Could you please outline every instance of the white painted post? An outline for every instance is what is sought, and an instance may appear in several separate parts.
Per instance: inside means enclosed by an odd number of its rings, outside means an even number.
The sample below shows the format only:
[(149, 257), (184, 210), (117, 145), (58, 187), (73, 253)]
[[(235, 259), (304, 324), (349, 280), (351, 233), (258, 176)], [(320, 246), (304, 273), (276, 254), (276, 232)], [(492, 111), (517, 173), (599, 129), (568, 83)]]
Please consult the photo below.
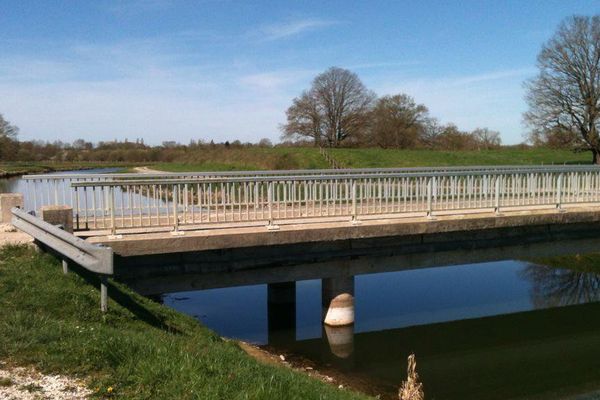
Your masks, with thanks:
[(351, 192), (352, 210), (351, 222), (354, 226), (360, 223), (357, 218), (357, 188), (356, 179), (352, 179), (351, 182), (351, 188), (352, 194)]
[(65, 259), (63, 259), (62, 262), (63, 274), (67, 275), (69, 270), (68, 265), (68, 261)]
[(427, 184), (427, 215), (426, 213), (427, 218), (432, 219), (433, 219), (432, 212), (432, 197), (433, 185), (433, 181), (432, 177), (428, 177)]
[(496, 175), (495, 186), (495, 214), (498, 215), (500, 214), (500, 189), (501, 185), (500, 184), (501, 180), (501, 176), (500, 175)]
[(562, 206), (562, 197), (563, 179), (563, 175), (564, 174), (560, 173), (557, 180), (557, 184), (556, 203), (556, 207), (559, 212), (563, 211)]
[(268, 222), (267, 229), (270, 230), (278, 230), (279, 228), (278, 226), (274, 224), (273, 217), (273, 204), (274, 200), (273, 187), (273, 181), (269, 181), (268, 184), (267, 188), (268, 206)]

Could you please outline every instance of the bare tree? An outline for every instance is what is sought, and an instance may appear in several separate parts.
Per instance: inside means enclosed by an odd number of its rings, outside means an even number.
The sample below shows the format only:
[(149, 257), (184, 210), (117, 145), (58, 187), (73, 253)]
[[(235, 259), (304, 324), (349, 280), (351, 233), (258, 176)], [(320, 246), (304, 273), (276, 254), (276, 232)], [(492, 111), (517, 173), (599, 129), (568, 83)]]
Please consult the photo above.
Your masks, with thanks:
[(500, 133), (496, 131), (491, 130), (487, 128), (477, 128), (471, 132), (471, 134), (476, 143), (477, 147), (480, 149), (491, 149), (499, 147), (501, 143)]
[(314, 79), (310, 89), (294, 100), (292, 105), (287, 111), (287, 124), (282, 127), (284, 139), (296, 136), (313, 138), (316, 145), (325, 142), (331, 147), (337, 147), (344, 141), (348, 142), (357, 137), (367, 128), (369, 120), (369, 112), (375, 98), (374, 94), (366, 88), (357, 75), (348, 70), (336, 67), (331, 67)]
[(425, 129), (425, 125), (428, 115), (428, 110), (423, 104), (416, 104), (413, 98), (404, 94), (390, 96), (385, 96), (377, 100), (372, 113), (371, 132), (371, 140), (380, 147), (387, 148), (391, 147), (400, 148), (412, 148), (416, 146)]
[(526, 84), (528, 91), (526, 98), (530, 109), (524, 116), (525, 121), (530, 127), (533, 134), (557, 129), (568, 132), (576, 132), (578, 137), (576, 145), (580, 149), (592, 151), (594, 164), (600, 164), (600, 139), (599, 134), (600, 110), (600, 15), (590, 17), (576, 16), (566, 19), (559, 27), (557, 32), (543, 47), (538, 57), (539, 75)]
[(18, 127), (17, 127), (13, 125), (8, 121), (4, 119), (4, 118), (1, 113), (0, 116), (0, 138), (16, 139), (17, 136), (19, 131)]
[(283, 132), (282, 137), (284, 139), (313, 138), (315, 146), (319, 146), (324, 139), (325, 141), (325, 136), (323, 120), (316, 97), (310, 91), (304, 91), (301, 96), (294, 99), (292, 104), (286, 112), (287, 116), (287, 123), (281, 127)]

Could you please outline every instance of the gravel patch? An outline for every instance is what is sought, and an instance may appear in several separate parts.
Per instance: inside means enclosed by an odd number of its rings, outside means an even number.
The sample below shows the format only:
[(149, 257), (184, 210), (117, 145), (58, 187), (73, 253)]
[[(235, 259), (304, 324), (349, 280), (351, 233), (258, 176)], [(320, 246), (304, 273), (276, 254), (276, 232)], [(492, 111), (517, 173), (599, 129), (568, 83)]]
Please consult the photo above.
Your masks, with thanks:
[(91, 396), (92, 391), (88, 389), (83, 381), (74, 378), (57, 375), (46, 375), (38, 372), (31, 368), (17, 367), (8, 367), (0, 362), (0, 399), (7, 400), (76, 400), (87, 399)]

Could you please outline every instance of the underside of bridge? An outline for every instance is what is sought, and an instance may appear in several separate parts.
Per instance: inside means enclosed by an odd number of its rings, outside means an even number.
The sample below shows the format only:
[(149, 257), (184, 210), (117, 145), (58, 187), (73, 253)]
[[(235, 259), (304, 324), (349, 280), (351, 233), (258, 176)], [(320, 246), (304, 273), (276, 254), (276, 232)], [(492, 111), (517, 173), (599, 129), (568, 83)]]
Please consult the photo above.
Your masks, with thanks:
[(580, 208), (561, 213), (554, 210), (523, 211), (497, 216), (491, 213), (441, 217), (431, 220), (425, 218), (374, 220), (355, 225), (345, 222), (338, 222), (281, 226), (279, 231), (271, 232), (262, 227), (191, 231), (177, 237), (169, 233), (135, 234), (111, 241), (107, 236), (91, 237), (89, 241), (111, 246), (115, 252), (115, 277), (125, 281), (144, 294), (152, 294), (252, 284), (287, 282), (306, 279), (345, 277), (371, 273), (510, 259), (529, 259), (537, 257), (594, 252), (600, 249), (600, 208)]

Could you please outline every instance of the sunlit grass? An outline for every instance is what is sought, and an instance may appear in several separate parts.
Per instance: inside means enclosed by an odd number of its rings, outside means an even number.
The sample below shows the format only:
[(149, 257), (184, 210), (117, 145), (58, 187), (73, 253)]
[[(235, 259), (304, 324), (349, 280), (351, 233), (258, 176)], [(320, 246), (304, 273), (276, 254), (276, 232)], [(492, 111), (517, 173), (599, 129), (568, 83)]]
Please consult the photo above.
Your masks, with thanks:
[(135, 294), (122, 285), (112, 284), (109, 290), (112, 297), (107, 315), (102, 315), (99, 309), (99, 294), (96, 286), (74, 273), (63, 276), (58, 261), (48, 255), (40, 255), (25, 247), (11, 247), (0, 250), (0, 359), (21, 365), (31, 365), (44, 372), (58, 373), (78, 376), (86, 379), (98, 396), (134, 399), (357, 399), (360, 395), (333, 387), (286, 368), (263, 365), (244, 353), (235, 342), (225, 341), (193, 319)]

